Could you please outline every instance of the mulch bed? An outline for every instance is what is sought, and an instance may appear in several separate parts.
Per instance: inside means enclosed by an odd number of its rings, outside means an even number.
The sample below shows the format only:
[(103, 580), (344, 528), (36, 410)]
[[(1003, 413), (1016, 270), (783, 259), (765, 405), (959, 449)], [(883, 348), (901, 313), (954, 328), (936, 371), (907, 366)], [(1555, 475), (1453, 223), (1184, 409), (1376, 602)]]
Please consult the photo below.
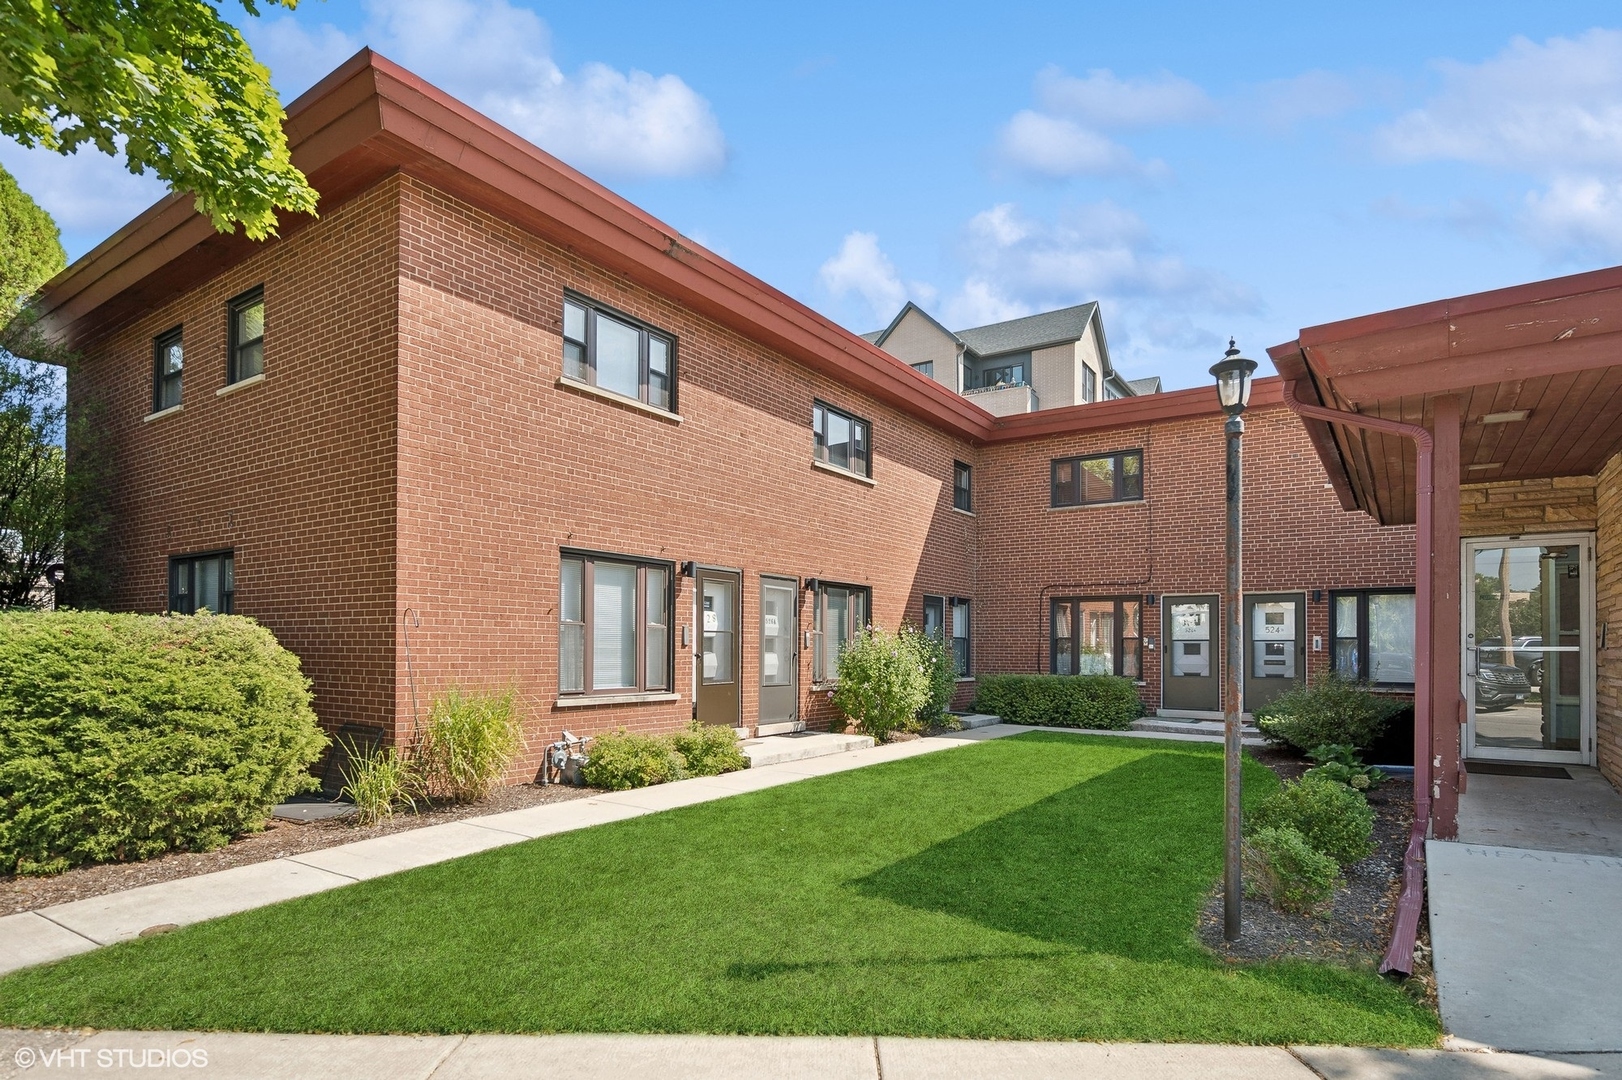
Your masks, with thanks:
[(0, 916), (283, 857), (460, 819), (599, 795), (595, 789), (558, 785), (527, 784), (500, 788), (476, 804), (435, 806), (416, 812), (399, 813), (379, 824), (362, 827), (341, 819), (304, 823), (272, 819), (261, 832), (241, 835), (223, 848), (201, 853), (176, 853), (141, 862), (104, 864), (79, 868), (48, 877), (0, 875)]
[[(1290, 958), (1324, 960), (1356, 968), (1376, 968), (1389, 943), (1401, 884), (1403, 862), (1413, 818), (1411, 780), (1389, 778), (1378, 788), (1365, 794), (1375, 813), (1374, 836), (1378, 847), (1372, 855), (1344, 871), (1345, 884), (1338, 890), (1327, 910), (1314, 917), (1277, 912), (1264, 898), (1246, 898), (1243, 903), (1243, 932), (1239, 941), (1230, 943), (1222, 940), (1223, 903), (1219, 884), (1200, 916), (1197, 932), (1202, 942), (1225, 961), (1250, 962)], [(1284, 779), (1297, 779), (1311, 764), (1294, 753), (1271, 748), (1256, 748), (1248, 751)]]

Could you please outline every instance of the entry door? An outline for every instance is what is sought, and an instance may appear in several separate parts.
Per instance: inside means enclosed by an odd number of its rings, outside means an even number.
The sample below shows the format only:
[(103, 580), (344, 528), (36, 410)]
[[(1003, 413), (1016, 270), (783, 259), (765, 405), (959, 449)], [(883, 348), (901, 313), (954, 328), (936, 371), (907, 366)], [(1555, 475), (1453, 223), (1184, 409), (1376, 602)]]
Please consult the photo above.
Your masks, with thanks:
[(1162, 598), (1163, 625), (1162, 686), (1162, 712), (1183, 713), (1220, 713), (1222, 661), (1220, 609), (1218, 595), (1166, 596)]
[(1304, 679), (1306, 668), (1306, 610), (1304, 593), (1280, 593), (1276, 594), (1252, 594), (1245, 597), (1246, 654), (1244, 677), (1244, 709), (1252, 713), (1269, 703)]
[(1594, 623), (1593, 547), (1591, 533), (1525, 539), (1468, 540), (1464, 546), (1464, 690), (1469, 710), (1466, 753), (1469, 757), (1591, 764), (1594, 754)]
[(761, 582), (760, 625), (760, 681), (758, 734), (767, 735), (796, 730), (798, 697), (797, 674), (798, 666), (796, 601), (799, 591), (798, 580), (762, 576)]
[(696, 574), (700, 624), (696, 717), (704, 724), (737, 728), (741, 722), (741, 592), (741, 573), (697, 568)]

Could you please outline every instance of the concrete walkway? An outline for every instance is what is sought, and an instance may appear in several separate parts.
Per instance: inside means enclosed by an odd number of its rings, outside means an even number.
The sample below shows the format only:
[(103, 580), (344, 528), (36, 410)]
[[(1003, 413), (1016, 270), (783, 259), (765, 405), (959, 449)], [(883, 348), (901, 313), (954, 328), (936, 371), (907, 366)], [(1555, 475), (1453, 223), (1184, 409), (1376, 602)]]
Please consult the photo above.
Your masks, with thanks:
[(593, 1035), (349, 1036), (162, 1032), (56, 1032), (0, 1031), (0, 1080), (36, 1075), (91, 1074), (110, 1077), (194, 1074), (239, 1080), (343, 1077), (347, 1080), (480, 1080), (539, 1078), (550, 1080), (935, 1080), (1056, 1080), (1081, 1076), (1101, 1080), (1158, 1080), (1183, 1077), (1216, 1080), (1608, 1080), (1622, 1079), (1622, 1056), (1604, 1055), (1531, 1057), (1522, 1055), (1316, 1047), (1289, 1048), (1200, 1045), (798, 1037)]
[[(471, 818), (409, 830), (367, 840), (0, 917), (0, 974), (138, 937), (143, 931), (187, 925), (514, 843), (859, 768), (1036, 730), (1180, 741), (1212, 741), (1208, 735), (1085, 731), (994, 723), (944, 735), (807, 758), (782, 760), (737, 772)], [(792, 753), (801, 753), (812, 740), (791, 740)], [(864, 741), (856, 737), (841, 746)]]

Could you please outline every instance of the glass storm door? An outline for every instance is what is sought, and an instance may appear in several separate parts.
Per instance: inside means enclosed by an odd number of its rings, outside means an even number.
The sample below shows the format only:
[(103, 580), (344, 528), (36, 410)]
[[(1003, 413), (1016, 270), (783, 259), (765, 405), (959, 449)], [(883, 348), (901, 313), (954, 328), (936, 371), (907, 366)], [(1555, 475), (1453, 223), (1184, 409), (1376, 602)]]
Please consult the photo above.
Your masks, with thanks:
[(1245, 596), (1246, 661), (1243, 684), (1244, 711), (1253, 713), (1303, 681), (1306, 667), (1306, 597), (1299, 593), (1249, 594)]
[(760, 629), (760, 686), (758, 735), (776, 734), (796, 730), (798, 697), (797, 678), (798, 664), (796, 602), (799, 590), (798, 580), (763, 576), (761, 580)]
[(1162, 596), (1163, 625), (1162, 636), (1162, 711), (1211, 714), (1222, 711), (1221, 688), (1222, 660), (1218, 596)]
[(700, 624), (696, 718), (707, 725), (738, 727), (741, 723), (741, 636), (738, 632), (741, 619), (741, 573), (700, 569), (696, 571)]
[(1537, 537), (1537, 542), (1501, 539), (1470, 540), (1464, 544), (1464, 690), (1468, 707), (1466, 757), (1591, 763), (1594, 743), (1593, 562), (1591, 535)]

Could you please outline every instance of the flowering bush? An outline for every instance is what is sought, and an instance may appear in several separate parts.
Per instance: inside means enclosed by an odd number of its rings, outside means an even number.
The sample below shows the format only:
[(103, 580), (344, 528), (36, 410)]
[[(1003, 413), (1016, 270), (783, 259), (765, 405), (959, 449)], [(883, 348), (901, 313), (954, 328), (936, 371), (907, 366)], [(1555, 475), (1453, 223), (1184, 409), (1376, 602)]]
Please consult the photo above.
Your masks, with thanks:
[(916, 722), (918, 714), (930, 699), (930, 678), (915, 642), (905, 634), (897, 634), (872, 626), (866, 632), (850, 641), (838, 657), (838, 685), (831, 695), (832, 704), (852, 723), (879, 742), (884, 742), (896, 731), (905, 730)]
[(929, 692), (927, 700), (917, 714), (915, 726), (919, 730), (939, 725), (947, 725), (950, 718), (948, 712), (956, 688), (957, 662), (951, 648), (942, 637), (926, 634), (915, 627), (903, 626), (900, 636), (903, 642), (915, 650), (925, 671)]

